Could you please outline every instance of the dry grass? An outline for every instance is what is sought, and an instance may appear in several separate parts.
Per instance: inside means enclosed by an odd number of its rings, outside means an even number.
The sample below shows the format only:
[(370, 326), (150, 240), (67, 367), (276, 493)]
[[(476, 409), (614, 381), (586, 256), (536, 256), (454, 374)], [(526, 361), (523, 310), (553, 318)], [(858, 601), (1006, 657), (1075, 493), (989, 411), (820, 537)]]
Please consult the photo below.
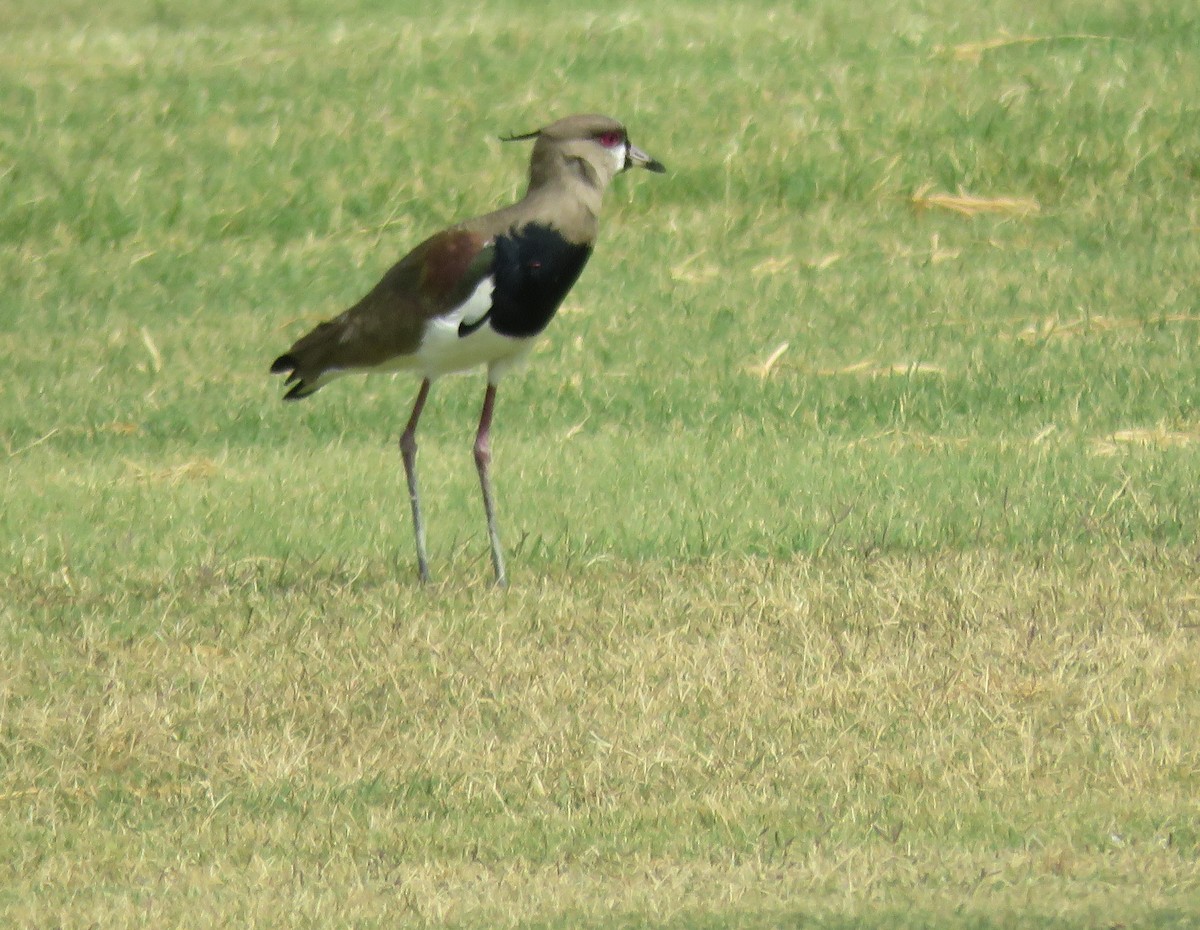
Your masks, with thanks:
[(1093, 442), (1093, 449), (1096, 453), (1104, 455), (1116, 455), (1123, 449), (1131, 446), (1157, 449), (1186, 447), (1200, 442), (1200, 433), (1166, 429), (1162, 426), (1154, 428), (1133, 428), (1118, 430)]
[[(814, 372), (817, 376), (824, 377), (851, 375), (870, 378), (894, 376), (912, 377), (917, 375), (944, 376), (947, 372), (943, 366), (927, 362), (903, 362), (881, 363), (871, 359), (863, 359), (853, 363), (833, 368), (820, 368)], [(762, 362), (747, 366), (747, 371), (762, 380), (770, 378), (773, 372), (785, 370), (790, 367), (783, 362), (783, 357), (791, 345), (786, 342), (776, 347)]]
[(1101, 314), (1089, 314), (1078, 318), (1064, 320), (1054, 316), (1026, 324), (1014, 337), (1024, 342), (1034, 344), (1054, 339), (1068, 339), (1142, 330), (1152, 327), (1161, 327), (1168, 324), (1200, 324), (1200, 317), (1188, 314), (1167, 314), (1146, 318), (1133, 318), (1121, 319)]
[(956, 194), (934, 193), (932, 185), (923, 185), (910, 198), (913, 207), (919, 211), (934, 208), (947, 210), (968, 217), (990, 214), (1017, 216), (1030, 216), (1039, 213), (1041, 209), (1040, 205), (1034, 198), (1024, 197), (979, 196), (960, 191)]
[[(33, 927), (89, 916), (104, 926), (204, 926), (214, 919), (345, 926), (421, 925), (502, 926), (634, 913), (659, 921), (687, 913), (877, 915), (910, 908), (932, 920), (966, 914), (1084, 922), (1102, 914), (1111, 920), (1183, 906), (1200, 880), (1193, 790), (1200, 775), (1199, 604), (1194, 565), (1150, 552), (1067, 568), (981, 552), (927, 559), (728, 560), (673, 566), (600, 565), (496, 598), (482, 589), (410, 590), (366, 567), (323, 580), (265, 560), (216, 565), (163, 586), (142, 604), (139, 582), (88, 595), (50, 583), (24, 596), (48, 612), (39, 632), (5, 646), (4, 731), (14, 735), (0, 800), (26, 836), (8, 863), (9, 925)], [(59, 604), (89, 597), (68, 626), (48, 621)], [(150, 627), (130, 628), (120, 617), (154, 617)], [(80, 889), (69, 904), (47, 887)], [(72, 855), (59, 836), (91, 852)]]
[[(1090, 34), (1062, 34), (1045, 36), (1027, 35), (1017, 36), (1003, 35), (981, 41), (961, 43), (950, 48), (949, 52), (955, 60), (977, 63), (988, 53), (1008, 49), (1034, 46), (1047, 43), (1065, 43), (1098, 41), (1111, 43), (1114, 39), (1110, 36)], [(935, 53), (944, 54), (946, 49), (939, 47)]]

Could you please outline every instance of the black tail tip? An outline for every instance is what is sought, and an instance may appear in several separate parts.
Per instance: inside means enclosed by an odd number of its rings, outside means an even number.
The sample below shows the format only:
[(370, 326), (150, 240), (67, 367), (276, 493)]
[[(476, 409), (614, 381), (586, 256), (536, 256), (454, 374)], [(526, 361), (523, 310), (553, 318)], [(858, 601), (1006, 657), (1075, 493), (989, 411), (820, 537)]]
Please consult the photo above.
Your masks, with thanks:
[(291, 388), (283, 397), (283, 401), (295, 401), (303, 399), (314, 393), (316, 389), (312, 387), (304, 381), (300, 380), (295, 383)]
[(271, 374), (289, 374), (284, 384), (291, 385), (290, 390), (283, 396), (283, 400), (288, 401), (300, 400), (314, 393), (317, 388), (304, 380), (298, 372), (300, 362), (293, 354), (283, 354), (272, 363), (270, 370)]

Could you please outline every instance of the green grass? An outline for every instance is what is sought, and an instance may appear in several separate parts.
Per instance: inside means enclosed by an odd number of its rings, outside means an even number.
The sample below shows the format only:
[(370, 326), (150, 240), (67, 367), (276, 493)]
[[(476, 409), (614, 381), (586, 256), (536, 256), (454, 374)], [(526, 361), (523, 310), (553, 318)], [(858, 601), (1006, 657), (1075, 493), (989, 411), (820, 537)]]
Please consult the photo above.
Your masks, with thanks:
[[(964, 4), (916, 0), (870, 5), (553, 4), (221, 3), (16, 3), (0, 11), (0, 823), (0, 916), (12, 927), (1190, 927), (1200, 921), (1200, 570), (1200, 311), (1193, 293), (1200, 256), (1200, 13), (1184, 1)], [(470, 445), (483, 385), (479, 375), (438, 383), (422, 424), (422, 463), (434, 585), (417, 587), (397, 440), (416, 387), (406, 380), (342, 380), (303, 405), (282, 405), (265, 367), (304, 328), (344, 307), (427, 232), (519, 194), (528, 150), (495, 138), (580, 109), (614, 113), (671, 173), (617, 179), (596, 256), (526, 370), (502, 384), (493, 445), (512, 589), (493, 591)], [(1028, 206), (969, 217), (925, 202), (933, 194), (1020, 199)]]

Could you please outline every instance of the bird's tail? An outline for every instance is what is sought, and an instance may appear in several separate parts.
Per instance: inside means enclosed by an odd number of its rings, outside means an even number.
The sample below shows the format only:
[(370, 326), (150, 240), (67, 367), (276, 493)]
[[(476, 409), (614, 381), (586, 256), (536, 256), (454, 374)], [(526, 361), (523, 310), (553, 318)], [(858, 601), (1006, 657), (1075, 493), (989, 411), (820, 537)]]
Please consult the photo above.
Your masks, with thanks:
[(292, 386), (284, 396), (283, 400), (298, 400), (309, 396), (342, 372), (333, 357), (341, 330), (340, 321), (329, 321), (319, 325), (299, 340), (285, 353), (276, 358), (269, 369), (272, 374), (288, 374), (284, 384)]
[(306, 380), (300, 373), (301, 364), (299, 359), (291, 353), (285, 353), (277, 358), (272, 364), (270, 370), (271, 374), (289, 374), (284, 385), (291, 385), (290, 390), (284, 395), (283, 400), (297, 400), (307, 397), (316, 391), (320, 385)]

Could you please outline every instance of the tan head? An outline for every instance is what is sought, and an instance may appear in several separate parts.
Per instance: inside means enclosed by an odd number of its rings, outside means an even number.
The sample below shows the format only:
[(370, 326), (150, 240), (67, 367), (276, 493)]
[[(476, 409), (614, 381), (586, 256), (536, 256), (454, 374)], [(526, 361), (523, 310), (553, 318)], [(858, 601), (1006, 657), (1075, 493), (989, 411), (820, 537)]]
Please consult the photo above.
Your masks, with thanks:
[(617, 174), (632, 167), (642, 167), (655, 172), (665, 172), (664, 166), (630, 143), (625, 127), (617, 120), (597, 114), (582, 114), (563, 118), (531, 133), (505, 138), (504, 142), (535, 138), (530, 170), (530, 190), (564, 179), (579, 179), (600, 191), (604, 190)]

